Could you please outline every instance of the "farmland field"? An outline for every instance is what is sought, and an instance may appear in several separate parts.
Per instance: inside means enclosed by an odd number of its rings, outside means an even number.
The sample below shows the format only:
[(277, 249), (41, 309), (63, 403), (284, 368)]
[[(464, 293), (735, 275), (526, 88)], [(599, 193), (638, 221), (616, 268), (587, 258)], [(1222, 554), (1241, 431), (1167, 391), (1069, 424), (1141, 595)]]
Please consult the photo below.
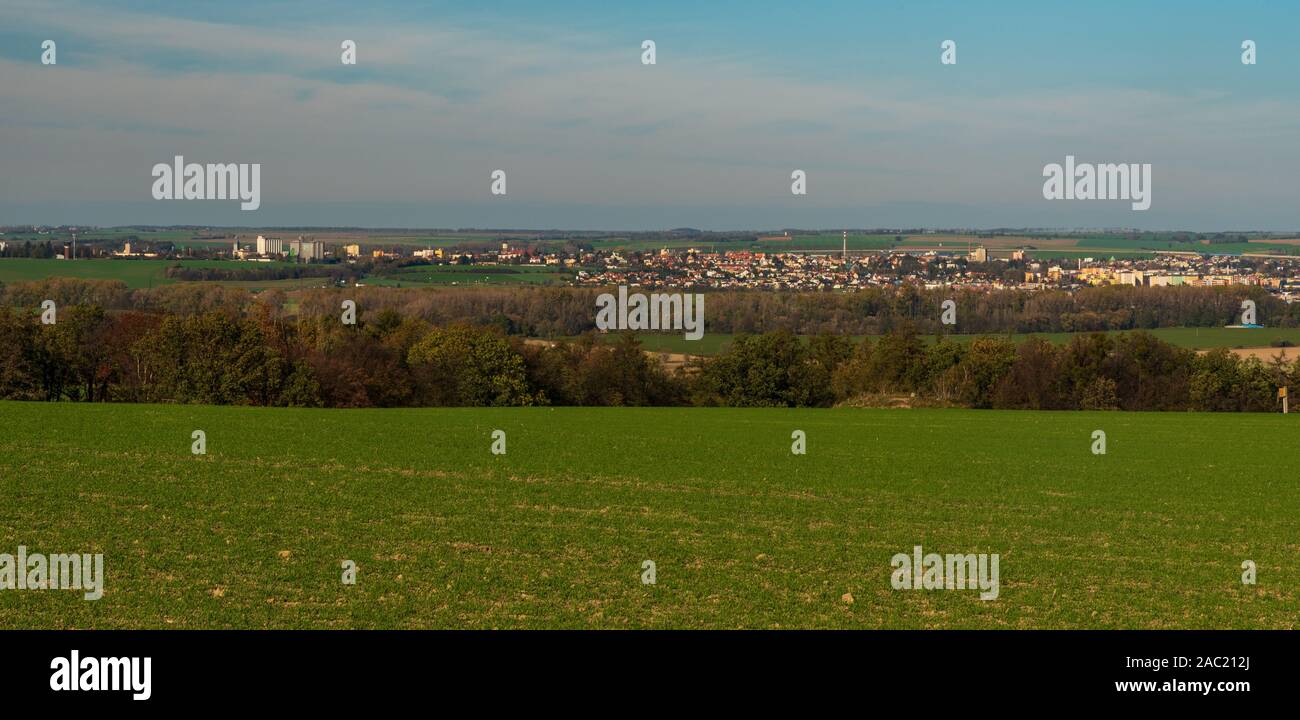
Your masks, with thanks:
[(174, 281), (164, 276), (164, 270), (175, 262), (166, 260), (109, 260), (105, 259), (69, 261), (65, 260), (21, 258), (2, 258), (0, 262), (0, 282), (8, 283), (37, 280), (54, 277), (101, 280), (121, 280), (134, 289), (169, 284)]
[[(1283, 415), (1011, 412), (946, 410), (791, 410), (598, 408), (319, 410), (226, 407), (0, 403), (0, 552), (103, 552), (107, 578), (103, 598), (90, 603), (74, 591), (0, 591), (0, 628), (18, 628), (827, 627), (906, 628), (1294, 628), (1300, 620), (1300, 459), (1297, 420)], [(890, 557), (920, 544), (927, 552), (1000, 554), (1000, 596), (983, 602), (976, 591), (892, 590)], [(507, 455), (490, 454), (491, 432), (507, 432)], [(358, 563), (356, 585), (339, 582), (343, 559)], [(207, 455), (191, 455), (191, 431), (207, 433)], [(1259, 585), (1241, 584), (1241, 563), (1257, 563)], [(794, 429), (807, 432), (807, 455), (790, 454)], [(1091, 433), (1107, 432), (1107, 455), (1091, 454)], [(642, 562), (657, 565), (657, 584), (641, 584)]]
[[(253, 269), (275, 267), (293, 267), (292, 262), (248, 263), (216, 260), (103, 259), (88, 259), (70, 260), (19, 258), (0, 258), (0, 282), (9, 283), (38, 280), (54, 277), (101, 280), (120, 280), (131, 288), (144, 288), (181, 282), (165, 276), (166, 268), (177, 265), (188, 268), (212, 268)], [(210, 281), (216, 284), (223, 284), (258, 288), (273, 287), (294, 287), (301, 284), (298, 280), (288, 281), (259, 281), (226, 282)], [(310, 278), (303, 280), (308, 286), (319, 285), (319, 279)]]

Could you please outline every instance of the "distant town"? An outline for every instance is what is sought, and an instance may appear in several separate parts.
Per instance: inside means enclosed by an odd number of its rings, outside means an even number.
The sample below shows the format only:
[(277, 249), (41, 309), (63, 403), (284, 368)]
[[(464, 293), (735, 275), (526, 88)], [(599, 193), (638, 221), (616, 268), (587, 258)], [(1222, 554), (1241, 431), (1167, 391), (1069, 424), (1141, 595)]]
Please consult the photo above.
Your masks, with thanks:
[(114, 230), (27, 227), (0, 231), (0, 256), (66, 259), (224, 260), (245, 263), (310, 264), (322, 272), (334, 265), (332, 283), (364, 285), (369, 279), (398, 278), (417, 280), (421, 268), (472, 271), (462, 275), (470, 285), (474, 272), (519, 273), (531, 269), (550, 271), (555, 282), (569, 286), (826, 291), (910, 284), (928, 288), (1063, 290), (1102, 285), (1157, 286), (1258, 286), (1288, 303), (1300, 298), (1300, 238), (1259, 234), (1139, 234), (1134, 231), (1075, 232), (890, 230), (826, 232), (724, 233), (678, 230), (617, 237), (596, 233), (457, 231), (430, 234), (422, 245), (420, 235), (400, 237), (375, 231), (325, 231), (318, 234), (276, 233), (234, 234), (210, 231)]
[(1251, 285), (1266, 287), (1289, 302), (1300, 296), (1300, 260), (1166, 254), (1147, 260), (1082, 257), (1072, 260), (1035, 260), (1029, 251), (1015, 251), (1009, 258), (989, 258), (986, 248), (980, 247), (969, 253), (881, 251), (845, 256), (832, 254), (796, 253), (666, 251), (632, 260), (614, 252), (598, 259), (604, 268), (594, 271), (579, 271), (575, 284), (597, 286), (620, 285), (658, 287), (793, 290), (830, 290), (911, 283), (925, 288), (958, 287), (977, 289), (1065, 289), (1102, 285), (1165, 286), (1206, 286)]

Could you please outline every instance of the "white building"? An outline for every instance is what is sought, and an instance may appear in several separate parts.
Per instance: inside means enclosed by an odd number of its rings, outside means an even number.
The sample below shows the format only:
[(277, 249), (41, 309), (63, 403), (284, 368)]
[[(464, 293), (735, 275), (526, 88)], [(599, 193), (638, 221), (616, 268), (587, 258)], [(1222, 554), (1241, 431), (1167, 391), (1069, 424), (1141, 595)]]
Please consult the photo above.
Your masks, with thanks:
[(269, 256), (283, 254), (283, 239), (275, 238), (268, 239), (260, 235), (256, 238), (256, 247), (258, 255)]

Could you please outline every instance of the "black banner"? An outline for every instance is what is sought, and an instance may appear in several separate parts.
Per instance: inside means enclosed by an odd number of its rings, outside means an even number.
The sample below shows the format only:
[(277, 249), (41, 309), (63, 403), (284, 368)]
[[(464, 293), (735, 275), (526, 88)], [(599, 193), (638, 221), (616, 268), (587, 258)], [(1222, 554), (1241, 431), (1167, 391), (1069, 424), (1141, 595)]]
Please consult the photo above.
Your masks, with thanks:
[(743, 704), (812, 696), (818, 701), (892, 697), (919, 708), (962, 707), (987, 710), (1039, 700), (1063, 704), (1145, 705), (1276, 702), (1289, 695), (1295, 683), (1294, 635), (1282, 632), (977, 631), (772, 632), (690, 632), (114, 631), (18, 631), (1, 633), (0, 673), (9, 699), (51, 710), (67, 706), (225, 710), (258, 707), (310, 708), (381, 707), (424, 702), (435, 695), (441, 708), (455, 701), (482, 704), (521, 703), (562, 706), (611, 695), (625, 702), (680, 707), (682, 692)]

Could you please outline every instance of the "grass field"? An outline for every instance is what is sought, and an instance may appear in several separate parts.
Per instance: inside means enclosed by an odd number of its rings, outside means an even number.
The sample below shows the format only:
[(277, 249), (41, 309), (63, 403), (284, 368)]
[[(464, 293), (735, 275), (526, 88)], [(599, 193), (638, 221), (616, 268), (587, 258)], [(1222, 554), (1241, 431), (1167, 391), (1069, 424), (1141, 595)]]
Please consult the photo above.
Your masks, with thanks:
[[(943, 410), (526, 409), (307, 410), (224, 407), (0, 403), (0, 552), (103, 552), (107, 578), (103, 599), (89, 603), (76, 591), (0, 591), (0, 628), (748, 627), (989, 628), (1294, 628), (1299, 620), (1300, 454), (1295, 452), (1298, 420), (1278, 415), (1003, 412)], [(976, 591), (892, 590), (890, 557), (918, 544), (928, 552), (1000, 554), (1000, 597), (981, 602)], [(1240, 565), (1247, 558), (1258, 564), (1258, 586), (1243, 586)], [(793, 429), (808, 433), (807, 455), (790, 454)], [(506, 456), (488, 452), (496, 428), (508, 432)], [(207, 455), (190, 454), (192, 430), (207, 432)], [(356, 585), (340, 583), (343, 559), (359, 565)], [(1091, 454), (1091, 432), (1107, 432), (1108, 454)], [(657, 564), (657, 585), (641, 584), (642, 561)]]
[[(218, 260), (93, 259), (68, 260), (21, 258), (0, 258), (0, 282), (7, 283), (41, 280), (52, 277), (63, 277), (100, 280), (121, 280), (131, 288), (146, 288), (169, 284), (180, 281), (164, 276), (166, 268), (178, 265), (189, 268), (213, 268), (252, 269), (272, 267), (291, 267), (291, 263), (282, 262), (260, 263), (247, 263)], [(210, 281), (219, 284), (260, 289), (270, 287), (295, 287), (301, 284), (299, 280), (285, 281)], [(310, 287), (320, 285), (320, 278), (307, 278), (300, 281)]]
[(100, 280), (121, 280), (132, 288), (154, 287), (175, 282), (163, 276), (165, 269), (175, 263), (165, 260), (78, 260), (74, 261), (50, 259), (16, 258), (2, 258), (0, 262), (0, 282), (8, 283), (41, 280), (52, 277), (63, 277)]
[[(294, 266), (287, 262), (253, 263), (220, 260), (86, 259), (71, 261), (54, 259), (0, 258), (0, 282), (5, 283), (39, 280), (51, 277), (69, 277), (82, 279), (121, 280), (131, 288), (145, 288), (182, 282), (165, 276), (166, 269), (177, 264), (190, 268), (222, 268), (246, 270)], [(504, 272), (483, 272), (484, 266), (448, 266), (415, 266), (388, 275), (368, 277), (363, 282), (370, 285), (412, 287), (456, 285), (510, 285), (565, 284), (573, 275), (554, 266), (507, 266)], [(309, 277), (298, 279), (243, 281), (193, 281), (256, 290), (275, 288), (285, 289), (329, 286), (329, 278)]]

